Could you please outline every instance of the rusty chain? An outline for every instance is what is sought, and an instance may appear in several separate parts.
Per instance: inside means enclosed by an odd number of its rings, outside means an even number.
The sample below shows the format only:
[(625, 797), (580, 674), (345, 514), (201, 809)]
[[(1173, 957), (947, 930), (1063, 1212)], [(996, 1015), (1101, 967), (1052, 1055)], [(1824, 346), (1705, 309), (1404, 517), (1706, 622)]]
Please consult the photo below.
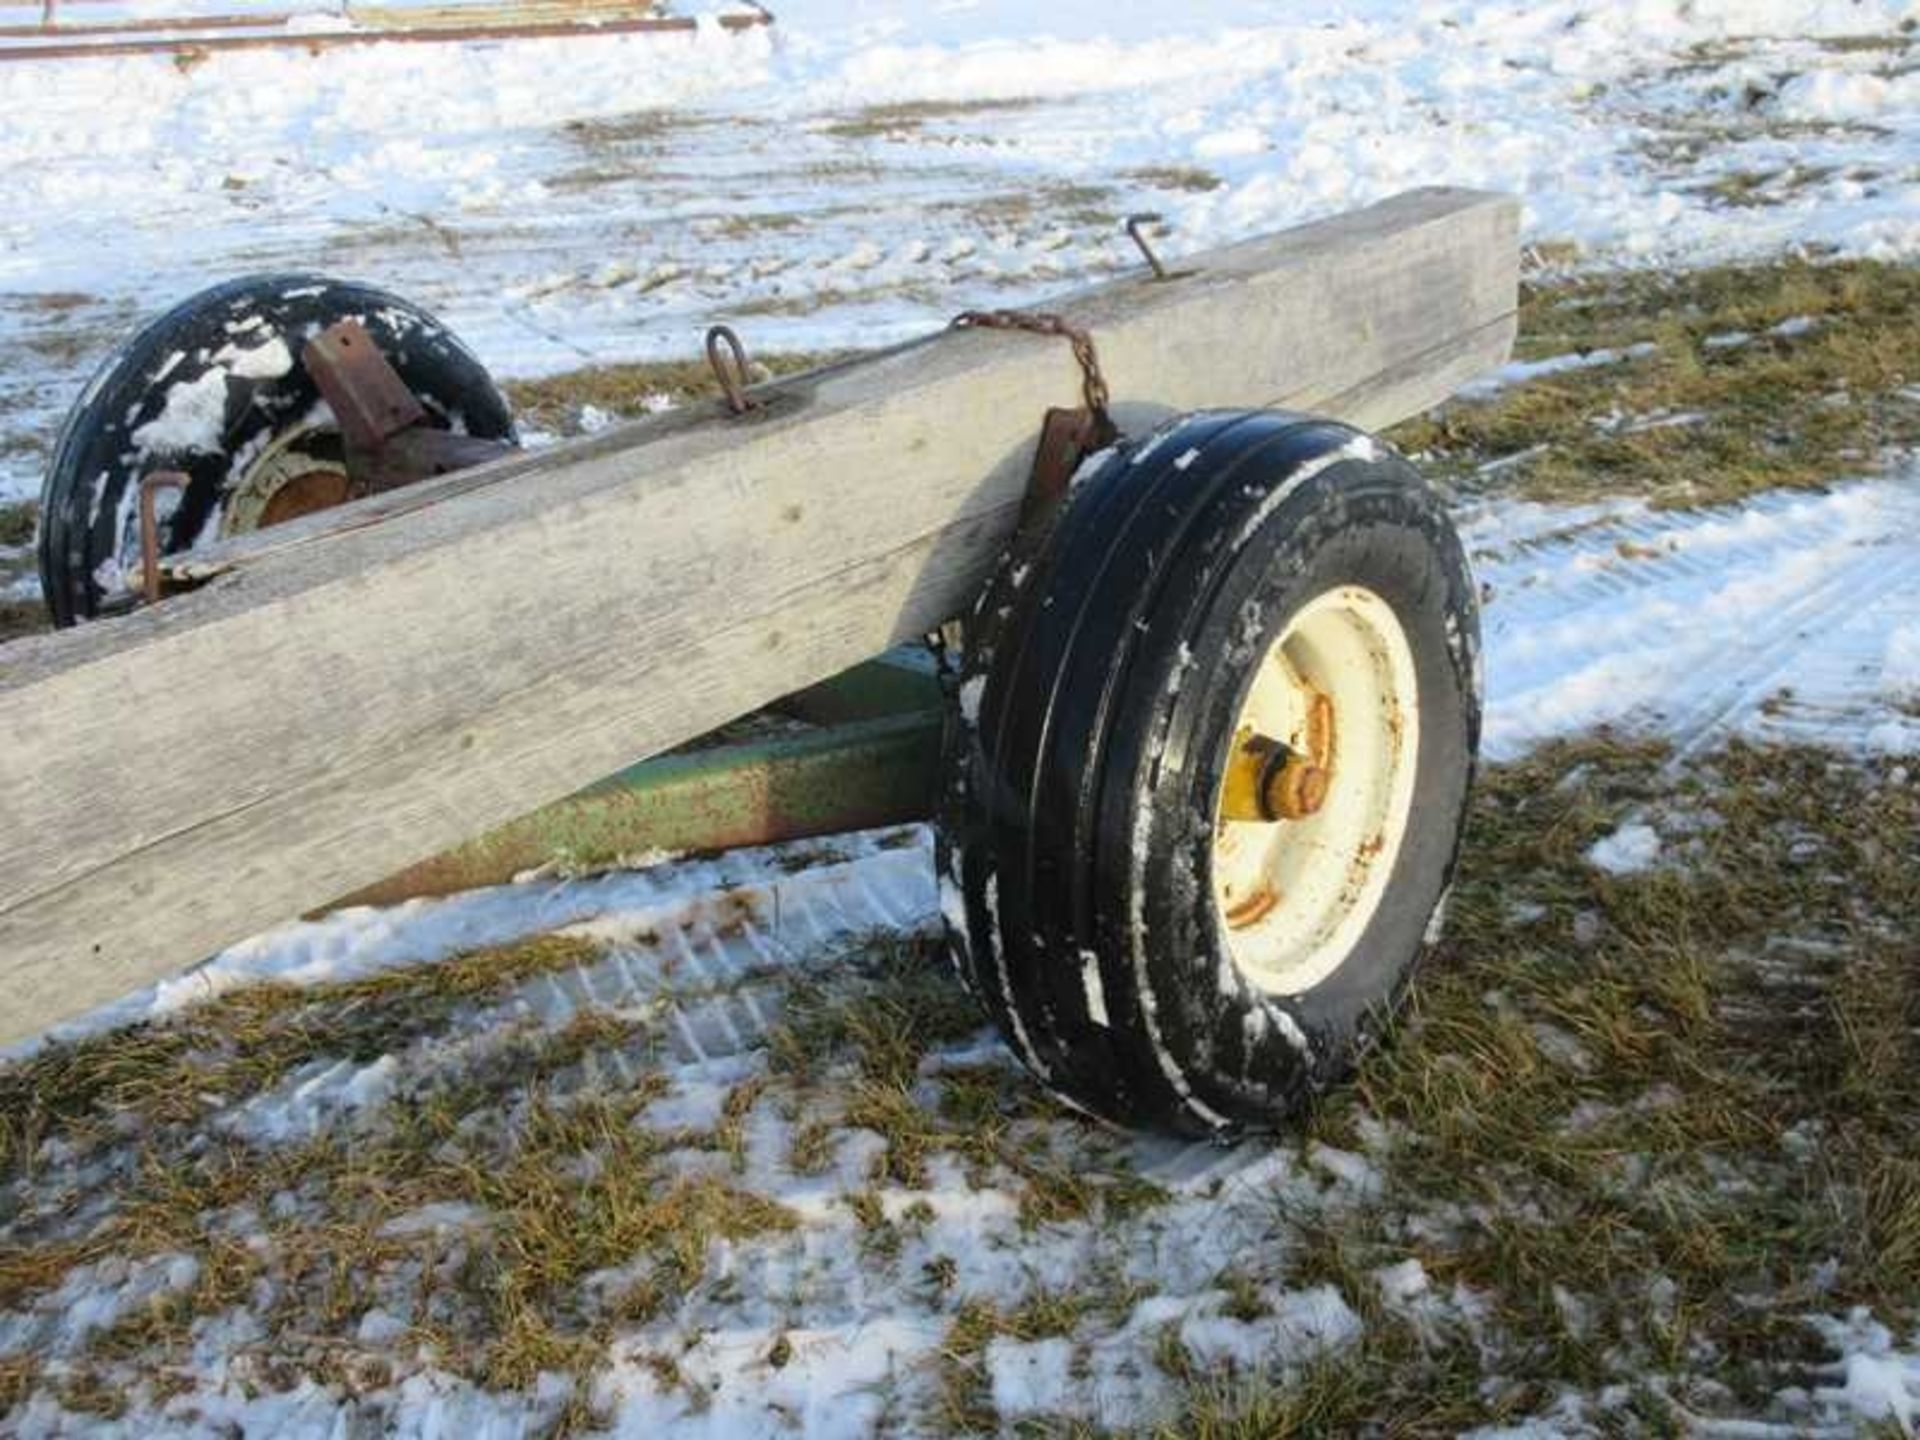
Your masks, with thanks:
[(951, 328), (1013, 330), (1036, 334), (1063, 337), (1069, 340), (1083, 376), (1083, 393), (1088, 410), (1102, 421), (1106, 421), (1110, 392), (1101, 368), (1093, 337), (1088, 331), (1072, 324), (1058, 314), (1003, 310), (962, 312), (951, 323)]

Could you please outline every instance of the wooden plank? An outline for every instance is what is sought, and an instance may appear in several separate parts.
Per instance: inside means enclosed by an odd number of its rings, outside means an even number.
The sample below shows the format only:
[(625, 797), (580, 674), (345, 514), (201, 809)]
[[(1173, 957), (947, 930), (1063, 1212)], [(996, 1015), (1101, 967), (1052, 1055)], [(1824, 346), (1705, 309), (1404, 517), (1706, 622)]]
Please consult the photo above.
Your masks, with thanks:
[[(0, 44), (0, 63), (159, 53), (190, 54), (299, 47), (313, 53), (330, 49), (385, 44), (475, 42), (638, 34), (694, 33), (701, 22), (696, 17), (644, 15), (639, 17), (429, 25), (421, 28), (379, 28), (305, 31), (288, 29), (257, 33), (222, 33), (125, 38), (110, 34), (95, 39), (71, 39), (63, 27), (51, 27), (32, 38)], [(731, 12), (719, 16), (716, 23), (726, 31), (739, 32), (774, 23), (771, 13), (763, 10), (746, 14)]]
[[(737, 422), (710, 410), (668, 416), (301, 521), (228, 549), (220, 579), (161, 607), (0, 649), (0, 1043), (175, 971), (228, 942), (345, 893), (927, 630), (964, 607), (1015, 519), (1042, 407), (1076, 402), (1079, 377), (1063, 342), (1004, 332), (954, 332), (776, 387), (766, 407)], [(1378, 427), (1434, 402), (1507, 356), (1515, 324), (1517, 204), (1504, 196), (1427, 189), (1355, 213), (1185, 260), (1193, 275), (1164, 283), (1135, 277), (1075, 296), (1060, 308), (1095, 331), (1121, 415), (1281, 403)]]
[(0, 23), (0, 38), (84, 42), (100, 37), (165, 35), (164, 44), (190, 44), (180, 37), (206, 31), (248, 30), (279, 33), (274, 37), (293, 44), (311, 32), (287, 28), (313, 19), (338, 18), (368, 29), (443, 29), (447, 27), (503, 27), (529, 23), (568, 24), (587, 30), (609, 21), (655, 15), (658, 5), (625, 0), (508, 0), (494, 5), (468, 0), (450, 5), (353, 7), (345, 14), (331, 10), (281, 11), (179, 15), (111, 21)]

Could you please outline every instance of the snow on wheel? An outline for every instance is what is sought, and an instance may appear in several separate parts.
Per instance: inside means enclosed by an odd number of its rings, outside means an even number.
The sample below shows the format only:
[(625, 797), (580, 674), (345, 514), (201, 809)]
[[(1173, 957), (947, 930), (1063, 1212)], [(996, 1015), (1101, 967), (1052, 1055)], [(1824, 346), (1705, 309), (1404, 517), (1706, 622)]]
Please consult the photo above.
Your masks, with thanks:
[(1110, 1120), (1216, 1135), (1273, 1127), (1311, 1094), (1344, 1076), (1395, 1003), (1437, 924), (1457, 849), (1479, 733), (1478, 606), (1464, 554), (1442, 506), (1403, 459), (1351, 427), (1280, 412), (1190, 415), (1089, 465), (1051, 528), (1012, 550), (969, 618), (950, 687), (955, 699), (940, 841), (945, 911), (954, 958), (1022, 1058), (1059, 1095)]
[(419, 308), (376, 288), (305, 274), (244, 277), (196, 294), (146, 326), (104, 363), (65, 422), (43, 485), (39, 561), (43, 592), (55, 623), (64, 626), (137, 603), (142, 587), (140, 493), (142, 477), (163, 470), (186, 474), (187, 488), (157, 495), (159, 551), (170, 555), (340, 503), (350, 490), (341, 439), (329, 408), (300, 361), (304, 343), (339, 320), (362, 325), (435, 426), (483, 439), (512, 439), (511, 413), (484, 367), (439, 321)]

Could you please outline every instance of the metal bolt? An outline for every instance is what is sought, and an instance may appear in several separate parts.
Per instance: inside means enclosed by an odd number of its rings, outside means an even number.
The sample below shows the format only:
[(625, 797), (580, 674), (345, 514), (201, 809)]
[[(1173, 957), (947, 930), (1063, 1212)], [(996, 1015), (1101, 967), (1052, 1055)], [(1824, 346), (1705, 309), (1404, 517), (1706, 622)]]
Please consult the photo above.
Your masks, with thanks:
[(1264, 823), (1309, 818), (1323, 807), (1330, 789), (1331, 771), (1281, 741), (1249, 731), (1242, 731), (1236, 739), (1222, 784), (1220, 815), (1225, 820)]

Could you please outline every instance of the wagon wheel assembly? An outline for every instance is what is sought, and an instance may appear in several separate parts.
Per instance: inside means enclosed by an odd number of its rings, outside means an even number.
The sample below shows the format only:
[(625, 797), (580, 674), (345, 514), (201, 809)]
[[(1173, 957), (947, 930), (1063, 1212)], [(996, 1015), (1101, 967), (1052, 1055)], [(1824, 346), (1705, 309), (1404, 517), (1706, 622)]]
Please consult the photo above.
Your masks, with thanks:
[[(946, 733), (935, 777), (909, 769), (901, 813), (935, 814), (943, 912), (953, 961), (1022, 1060), (1058, 1095), (1111, 1121), (1220, 1137), (1273, 1126), (1347, 1072), (1393, 1008), (1438, 926), (1460, 834), (1479, 733), (1477, 601), (1462, 549), (1439, 500), (1389, 447), (1342, 423), (1278, 411), (1197, 411), (1130, 438), (1113, 426), (1092, 337), (1058, 317), (991, 311), (961, 317), (963, 327), (1033, 331), (1071, 341), (1085, 380), (1082, 406), (1046, 414), (1021, 523), (939, 663)], [(40, 558), (48, 602), (61, 625), (131, 607), (159, 591), (160, 557), (499, 456), (514, 444), (508, 409), (478, 361), (429, 315), (379, 291), (301, 275), (243, 279), (185, 302), (111, 358), (65, 425), (46, 484)], [(746, 391), (744, 354), (731, 332), (716, 330), (708, 346), (739, 423), (770, 411)]]
[(1274, 412), (1192, 414), (1110, 453), (1083, 476), (1041, 542), (1001, 567), (969, 618), (951, 676), (953, 719), (939, 841), (944, 906), (954, 958), (1025, 1063), (1075, 1105), (1120, 1122), (1217, 1135), (1270, 1125), (1346, 1072), (1394, 1004), (1434, 928), (1453, 865), (1478, 738), (1477, 604), (1462, 551), (1439, 503), (1406, 463), (1365, 435), (1334, 423)]
[(381, 290), (311, 275), (283, 274), (243, 278), (200, 293), (153, 321), (105, 361), (63, 426), (44, 482), (38, 556), (43, 593), (56, 626), (122, 611), (158, 594), (160, 559), (503, 454), (515, 445), (509, 409), (481, 363), (434, 316)]

